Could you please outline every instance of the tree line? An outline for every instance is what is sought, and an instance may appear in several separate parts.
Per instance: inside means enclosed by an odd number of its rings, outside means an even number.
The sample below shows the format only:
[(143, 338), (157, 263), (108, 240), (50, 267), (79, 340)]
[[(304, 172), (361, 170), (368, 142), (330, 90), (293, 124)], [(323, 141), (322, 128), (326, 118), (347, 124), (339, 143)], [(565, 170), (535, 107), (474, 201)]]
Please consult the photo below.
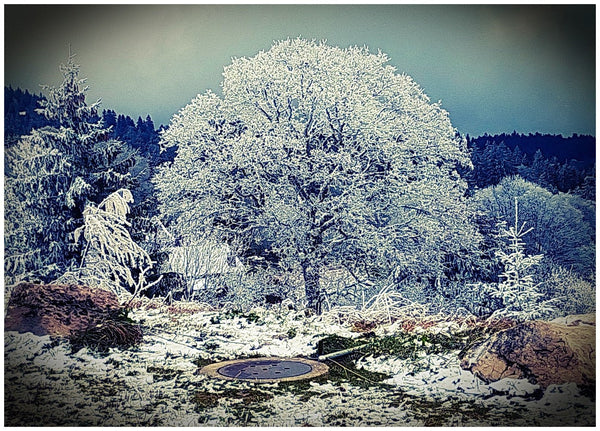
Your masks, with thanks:
[[(96, 112), (93, 116), (93, 120), (102, 119), (104, 126), (109, 129), (108, 134), (110, 138), (117, 139), (140, 151), (143, 156), (158, 162), (168, 160), (169, 155), (161, 154), (159, 146), (160, 132), (165, 128), (162, 124), (156, 127), (149, 114), (143, 120), (141, 116), (135, 121), (129, 115), (119, 114), (110, 109), (104, 109), (100, 112)], [(38, 111), (41, 101), (46, 98), (41, 94), (33, 94), (26, 90), (18, 88), (14, 89), (9, 85), (5, 90), (4, 98), (5, 102), (4, 120), (5, 128), (5, 139), (8, 145), (13, 145), (21, 136), (28, 135), (33, 129), (37, 129), (47, 126), (58, 126), (55, 121), (50, 120)]]
[[(553, 192), (573, 193), (590, 200), (595, 200), (595, 136), (575, 134), (567, 138), (561, 135), (536, 133), (521, 134), (514, 131), (510, 134), (483, 135), (476, 137), (465, 136), (474, 168), (464, 174), (471, 190), (496, 185), (505, 177), (518, 175)], [(129, 116), (117, 113), (110, 109), (104, 109), (100, 115), (106, 127), (110, 128), (109, 136), (122, 141), (128, 144), (154, 165), (174, 160), (176, 148), (171, 148), (162, 154), (159, 145), (161, 132), (167, 128), (163, 125), (156, 127), (149, 114), (144, 120), (140, 117), (135, 121)], [(33, 94), (19, 88), (5, 87), (5, 140), (9, 146), (35, 128), (52, 125), (51, 121), (35, 111), (44, 95)]]
[(475, 188), (483, 188), (496, 185), (505, 177), (517, 175), (555, 193), (559, 192), (576, 194), (590, 200), (595, 200), (595, 138), (587, 135), (574, 135), (566, 138), (561, 135), (518, 134), (514, 133), (509, 135), (503, 134), (491, 136), (486, 135), (475, 138), (466, 137), (473, 164), (473, 170), (465, 175), (472, 191)]

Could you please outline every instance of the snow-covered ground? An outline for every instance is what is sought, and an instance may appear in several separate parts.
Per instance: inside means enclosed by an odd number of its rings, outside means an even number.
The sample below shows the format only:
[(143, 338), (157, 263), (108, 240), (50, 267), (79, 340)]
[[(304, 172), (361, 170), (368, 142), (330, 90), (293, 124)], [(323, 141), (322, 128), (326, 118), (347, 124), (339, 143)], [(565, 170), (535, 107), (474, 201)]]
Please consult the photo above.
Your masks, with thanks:
[[(256, 310), (250, 317), (215, 312), (171, 313), (162, 308), (153, 310), (135, 310), (129, 315), (143, 325), (144, 341), (137, 347), (125, 350), (114, 349), (105, 355), (96, 354), (85, 348), (73, 354), (67, 341), (57, 341), (48, 336), (5, 332), (5, 425), (122, 426), (247, 426), (420, 426), (427, 425), (450, 426), (488, 426), (595, 425), (595, 402), (582, 394), (574, 384), (551, 386), (544, 391), (524, 380), (504, 380), (487, 385), (459, 367), (458, 352), (423, 355), (416, 360), (365, 356), (358, 361), (358, 367), (391, 375), (386, 385), (360, 387), (349, 382), (329, 381), (310, 384), (300, 390), (278, 384), (254, 384), (245, 382), (217, 380), (198, 373), (198, 360), (216, 361), (248, 356), (308, 356), (314, 354), (318, 340), (329, 334), (351, 337), (359, 336), (346, 327), (329, 319), (306, 317), (297, 312)], [(428, 331), (450, 330), (449, 326), (439, 325)], [(261, 396), (252, 401), (246, 396), (257, 391)], [(394, 326), (380, 331), (395, 331)]]

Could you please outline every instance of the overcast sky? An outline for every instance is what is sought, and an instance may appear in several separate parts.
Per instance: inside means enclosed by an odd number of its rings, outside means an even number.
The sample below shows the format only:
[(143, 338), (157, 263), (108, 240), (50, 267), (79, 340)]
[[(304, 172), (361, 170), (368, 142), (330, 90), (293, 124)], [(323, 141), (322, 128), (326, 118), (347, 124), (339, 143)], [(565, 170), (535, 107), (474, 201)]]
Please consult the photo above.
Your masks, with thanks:
[(366, 45), (374, 52), (386, 52), (397, 70), (411, 75), (433, 101), (441, 101), (459, 132), (473, 136), (515, 131), (523, 133), (595, 134), (595, 5), (575, 6), (408, 5), (404, 4), (370, 5), (341, 4), (329, 5), (200, 5), (156, 5), (110, 6), (5, 5), (5, 84), (39, 93), (41, 84), (58, 85), (62, 80), (57, 66), (66, 61), (69, 43), (76, 54), (82, 77), (88, 77), (90, 103), (102, 97), (102, 107), (134, 117), (151, 115), (156, 124), (165, 124), (196, 95), (210, 89), (219, 93), (223, 67), (230, 63), (232, 57), (249, 57), (270, 47), (273, 41), (301, 36), (310, 39), (325, 40), (335, 46)]

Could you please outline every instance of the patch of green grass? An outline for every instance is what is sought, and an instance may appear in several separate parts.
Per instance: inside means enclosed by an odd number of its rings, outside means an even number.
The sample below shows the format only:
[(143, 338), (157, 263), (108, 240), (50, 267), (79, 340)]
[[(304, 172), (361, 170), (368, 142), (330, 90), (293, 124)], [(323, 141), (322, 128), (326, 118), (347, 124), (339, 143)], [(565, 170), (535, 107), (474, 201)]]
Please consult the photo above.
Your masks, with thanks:
[(214, 351), (220, 347), (220, 344), (219, 344), (215, 342), (205, 342), (203, 346), (204, 348), (205, 349), (209, 351)]
[(423, 421), (425, 426), (432, 427), (442, 427), (456, 425), (453, 421), (460, 419), (462, 422), (466, 422), (470, 425), (486, 426), (503, 425), (522, 417), (523, 411), (515, 407), (514, 411), (504, 411), (499, 415), (492, 406), (486, 406), (475, 403), (471, 401), (445, 401), (428, 400), (412, 395), (408, 395), (401, 391), (394, 391), (390, 396), (390, 407), (402, 407), (408, 409), (415, 414), (415, 417)]
[(326, 361), (329, 367), (328, 380), (337, 383), (348, 382), (356, 386), (366, 388), (374, 386), (390, 386), (380, 383), (392, 377), (383, 373), (372, 372), (364, 369), (357, 369), (354, 360), (351, 358), (336, 358)]
[(148, 366), (146, 370), (149, 373), (153, 375), (154, 380), (159, 381), (163, 381), (170, 380), (176, 377), (180, 372), (176, 370), (154, 366)]
[(324, 338), (318, 343), (318, 355), (324, 355), (367, 344), (364, 348), (343, 357), (357, 358), (366, 354), (376, 357), (381, 356), (389, 356), (399, 358), (416, 358), (419, 352), (434, 353), (442, 353), (452, 351), (459, 350), (465, 347), (468, 340), (464, 335), (449, 336), (442, 334), (410, 334), (402, 333), (380, 337), (370, 336), (355, 338), (347, 338), (336, 335), (331, 335)]
[(396, 335), (375, 338), (365, 350), (374, 356), (380, 356), (385, 355), (400, 358), (416, 358), (419, 352), (425, 352), (429, 354), (442, 353), (463, 349), (467, 343), (467, 339), (461, 335), (451, 336), (440, 334), (400, 334)]
[(333, 334), (334, 335), (329, 335), (322, 339), (318, 342), (317, 353), (319, 355), (325, 355), (361, 345), (366, 343), (367, 339), (365, 337), (355, 338), (351, 338), (343, 337)]
[(198, 369), (200, 369), (208, 365), (215, 363), (215, 361), (209, 359), (201, 358), (203, 357), (199, 357), (193, 362), (197, 365)]
[(237, 317), (246, 319), (250, 323), (254, 323), (260, 325), (264, 323), (259, 315), (254, 312), (245, 313), (240, 311), (234, 310), (229, 311), (210, 317), (210, 323), (214, 324), (218, 324), (225, 320), (229, 320), (233, 319)]
[(419, 347), (418, 344), (418, 337), (413, 335), (407, 335), (404, 334), (374, 338), (363, 351), (375, 357), (382, 356), (391, 356), (401, 358), (410, 358), (415, 357)]
[(202, 391), (200, 392), (196, 392), (193, 397), (193, 402), (199, 409), (203, 409), (215, 407), (218, 403), (218, 401), (221, 397), (219, 394)]
[(254, 412), (265, 411), (266, 408), (255, 405), (273, 398), (273, 394), (268, 392), (256, 389), (249, 389), (245, 388), (235, 389), (229, 388), (218, 393), (203, 391), (199, 391), (195, 393), (192, 400), (196, 407), (196, 411), (201, 414), (199, 421), (202, 422), (203, 418), (202, 414), (204, 410), (212, 408), (217, 406), (220, 399), (227, 399), (240, 400), (242, 401), (229, 406), (236, 419), (236, 425), (243, 425), (248, 423), (250, 417)]

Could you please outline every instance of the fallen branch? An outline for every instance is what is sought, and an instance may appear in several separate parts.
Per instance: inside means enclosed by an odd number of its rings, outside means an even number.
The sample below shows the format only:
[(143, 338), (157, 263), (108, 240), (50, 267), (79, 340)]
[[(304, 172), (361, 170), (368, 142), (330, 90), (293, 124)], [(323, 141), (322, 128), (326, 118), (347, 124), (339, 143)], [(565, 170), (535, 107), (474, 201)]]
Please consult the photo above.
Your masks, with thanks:
[(321, 362), (327, 360), (331, 360), (329, 359), (335, 358), (346, 355), (359, 350), (368, 346), (370, 344), (366, 343), (368, 344), (365, 344), (353, 347), (336, 352), (334, 352), (324, 355), (318, 356), (317, 360)]

